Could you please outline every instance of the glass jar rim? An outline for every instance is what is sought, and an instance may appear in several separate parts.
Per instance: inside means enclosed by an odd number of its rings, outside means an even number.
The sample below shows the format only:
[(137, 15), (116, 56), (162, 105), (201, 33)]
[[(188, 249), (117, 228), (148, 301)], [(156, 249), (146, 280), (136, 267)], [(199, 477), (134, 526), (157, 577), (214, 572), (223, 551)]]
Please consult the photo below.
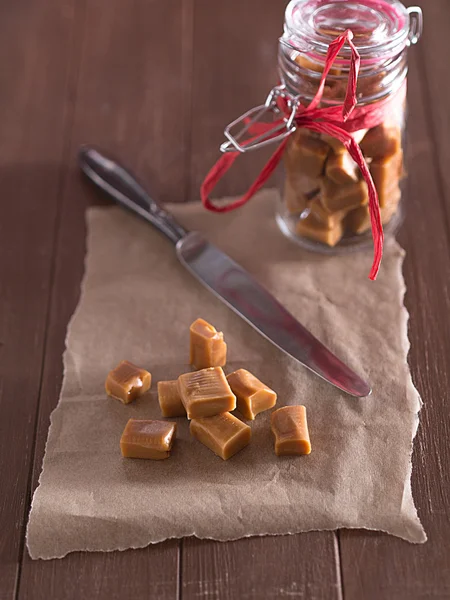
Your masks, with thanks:
[[(408, 9), (398, 0), (291, 0), (285, 12), (284, 34), (280, 40), (300, 52), (315, 52), (321, 55), (325, 55), (331, 42), (348, 28), (354, 32), (354, 41), (362, 60), (374, 57), (381, 61), (399, 54), (408, 44), (410, 33), (410, 15)], [(350, 48), (344, 47), (341, 54), (345, 59), (350, 57)]]

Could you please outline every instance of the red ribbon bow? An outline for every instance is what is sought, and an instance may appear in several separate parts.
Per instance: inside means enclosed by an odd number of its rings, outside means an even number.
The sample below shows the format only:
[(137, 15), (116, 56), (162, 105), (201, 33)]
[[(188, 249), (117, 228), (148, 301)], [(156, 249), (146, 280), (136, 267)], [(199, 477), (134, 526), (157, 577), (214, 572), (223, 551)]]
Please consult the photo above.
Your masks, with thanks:
[[(351, 132), (378, 125), (396, 98), (355, 109), (357, 102), (356, 91), (360, 62), (360, 56), (352, 41), (353, 33), (348, 29), (329, 45), (324, 69), (318, 90), (308, 107), (299, 105), (295, 117), (296, 127), (309, 129), (316, 132), (327, 134), (337, 139), (344, 145), (359, 168), (368, 187), (369, 197), (369, 207), (374, 245), (374, 258), (369, 278), (375, 280), (379, 271), (383, 250), (384, 237), (377, 191), (361, 149), (352, 136)], [(213, 204), (209, 196), (217, 183), (231, 167), (241, 152), (227, 152), (222, 155), (206, 176), (201, 186), (201, 199), (206, 209), (215, 212), (226, 212), (242, 207), (265, 184), (281, 160), (288, 138), (284, 138), (257, 178), (242, 197), (227, 205), (217, 206)], [(346, 95), (343, 105), (317, 108), (322, 100), (326, 78), (339, 53), (347, 41), (351, 49), (351, 60)], [(257, 134), (268, 132), (278, 125), (284, 123), (284, 118), (272, 123), (257, 123)], [(277, 103), (281, 111), (288, 116), (289, 110), (286, 100), (279, 97)]]

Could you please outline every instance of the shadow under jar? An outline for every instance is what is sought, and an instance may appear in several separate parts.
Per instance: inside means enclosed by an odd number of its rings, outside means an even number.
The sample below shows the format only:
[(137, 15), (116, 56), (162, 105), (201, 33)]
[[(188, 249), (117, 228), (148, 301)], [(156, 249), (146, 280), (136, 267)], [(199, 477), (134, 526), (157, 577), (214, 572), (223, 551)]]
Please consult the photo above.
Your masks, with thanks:
[[(354, 34), (353, 41), (362, 59), (357, 83), (357, 107), (344, 126), (360, 146), (377, 190), (382, 222), (387, 235), (394, 233), (401, 220), (402, 183), (406, 172), (404, 161), (404, 140), (406, 108), (407, 50), (409, 45), (418, 41), (422, 27), (421, 10), (415, 7), (407, 9), (399, 0), (293, 0), (286, 9), (284, 32), (279, 44), (279, 75), (287, 93), (300, 101), (303, 106), (308, 106), (318, 91), (329, 44), (349, 28)], [(335, 138), (303, 128), (298, 128), (290, 137), (283, 156), (285, 175), (277, 221), (282, 231), (301, 245), (313, 250), (333, 253), (352, 250), (372, 244), (368, 188), (358, 167), (342, 143)], [(327, 77), (320, 107), (344, 105), (350, 66), (351, 50), (346, 44), (339, 53)], [(372, 114), (370, 127), (358, 126), (366, 108)]]

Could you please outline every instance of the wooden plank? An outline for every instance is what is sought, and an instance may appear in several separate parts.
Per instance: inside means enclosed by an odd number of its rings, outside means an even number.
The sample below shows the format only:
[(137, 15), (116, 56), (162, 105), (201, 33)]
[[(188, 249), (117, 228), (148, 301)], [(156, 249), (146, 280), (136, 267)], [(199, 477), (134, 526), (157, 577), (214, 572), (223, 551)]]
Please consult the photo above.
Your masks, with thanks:
[(415, 546), (388, 536), (358, 532), (340, 532), (340, 542), (344, 592), (346, 600), (392, 600), (441, 599), (450, 597), (450, 513), (447, 499), (450, 486), (450, 450), (447, 442), (450, 434), (449, 377), (450, 332), (442, 323), (450, 309), (450, 275), (449, 242), (442, 203), (441, 180), (437, 164), (433, 162), (434, 146), (427, 117), (426, 91), (421, 84), (424, 80), (424, 72), (418, 69), (419, 57), (415, 49), (411, 54), (409, 102), (410, 106), (409, 131), (410, 136), (409, 179), (405, 205), (407, 219), (400, 240), (408, 252), (404, 269), (407, 286), (406, 304), (410, 314), (409, 334), (411, 345), (409, 360), (414, 380), (424, 402), (419, 431), (413, 458), (413, 492), (419, 512), (429, 538), (428, 544)]
[(450, 160), (450, 83), (446, 66), (446, 58), (449, 53), (448, 33), (450, 26), (450, 4), (444, 0), (436, 0), (432, 2), (423, 3), (424, 23), (424, 35), (417, 48), (423, 81), (425, 86), (425, 96), (427, 125), (434, 143), (433, 158), (439, 166), (440, 172), (440, 180), (443, 186), (441, 197), (448, 223), (450, 224), (450, 171), (448, 167)]
[[(49, 416), (57, 401), (62, 377), (62, 356), (66, 326), (78, 300), (85, 249), (84, 211), (89, 204), (102, 202), (101, 196), (90, 184), (82, 180), (76, 162), (76, 151), (81, 143), (93, 143), (119, 156), (137, 172), (157, 197), (165, 199), (183, 199), (184, 183), (186, 125), (184, 121), (184, 89), (187, 79), (183, 72), (190, 62), (181, 50), (189, 51), (189, 41), (184, 45), (183, 33), (189, 24), (189, 5), (182, 7), (182, 0), (168, 0), (152, 2), (141, 0), (130, 5), (122, 0), (89, 0), (86, 6), (83, 45), (68, 174), (65, 180), (61, 221), (56, 253), (55, 282), (52, 293), (50, 322), (44, 367), (41, 403), (36, 442), (36, 456), (33, 489), (36, 485), (48, 430)], [(59, 561), (31, 561), (25, 551), (19, 598), (57, 598), (63, 600), (81, 597), (112, 600), (148, 598), (171, 599), (176, 598), (178, 585), (178, 542), (167, 542), (136, 551), (90, 554), (74, 553)]]
[[(287, 596), (334, 598), (339, 592), (338, 579), (332, 558), (335, 554), (332, 534), (308, 534), (288, 538), (250, 539), (226, 544), (188, 540), (184, 543), (183, 570), (185, 581), (183, 592), (186, 597), (197, 595), (209, 597), (280, 597), (280, 589)], [(415, 162), (411, 184), (416, 192), (411, 199), (415, 208), (410, 206), (410, 218), (417, 217), (405, 234), (410, 254), (405, 269), (411, 296), (418, 299), (410, 306), (413, 349), (411, 357), (416, 381), (427, 404), (425, 416), (432, 410), (429, 424), (423, 420), (427, 429), (432, 426), (442, 435), (446, 433), (444, 424), (438, 422), (448, 380), (444, 358), (448, 347), (437, 322), (430, 325), (429, 314), (445, 314), (448, 307), (447, 268), (448, 245), (441, 217), (442, 211), (436, 210), (423, 221), (423, 198), (438, 197), (437, 187), (425, 185), (427, 173), (433, 173), (432, 166), (424, 157), (431, 147), (430, 138), (421, 136), (423, 123), (415, 125)], [(168, 574), (169, 568), (158, 575), (161, 564), (168, 564), (173, 571), (175, 553), (171, 543), (140, 551), (99, 555), (73, 555), (62, 561), (32, 563), (26, 558), (23, 568), (24, 579), (19, 596), (27, 598), (39, 592), (41, 598), (73, 598), (83, 596), (98, 598), (152, 597), (150, 593), (162, 593), (162, 598), (173, 597), (176, 582)], [(437, 576), (435, 568), (417, 577), (420, 560), (429, 570), (431, 558), (441, 567), (436, 543), (428, 561), (426, 554), (431, 544), (422, 548), (412, 547), (391, 538), (363, 533), (345, 534), (340, 537), (346, 562), (344, 575), (346, 598), (435, 598), (448, 596), (447, 587), (435, 588), (433, 580), (441, 581), (444, 568)], [(47, 400), (48, 406), (42, 405), (37, 442), (36, 474), (39, 469), (48, 423), (48, 415), (57, 398), (61, 371), (60, 360), (66, 321), (76, 303), (82, 267), (81, 263), (84, 225), (82, 215), (83, 204), (96, 196), (80, 184), (76, 174), (72, 173), (66, 186), (63, 226), (60, 234), (56, 281), (52, 304), (52, 322), (49, 333), (42, 398)], [(108, 80), (114, 80), (113, 67), (120, 62), (119, 76), (125, 68), (109, 42), (108, 49), (101, 48), (101, 60), (92, 50), (96, 45), (86, 41), (84, 70), (79, 98), (78, 120), (72, 151), (80, 141), (91, 141), (82, 136), (95, 134), (103, 145), (111, 145), (133, 165), (138, 162), (138, 152), (143, 140), (136, 140), (135, 130), (132, 143), (125, 132), (133, 127), (127, 120), (122, 131), (114, 120), (115, 116), (120, 119), (126, 109), (127, 100), (114, 97), (114, 108), (102, 105), (108, 114), (98, 125), (99, 113), (89, 101), (95, 99), (97, 86), (102, 93), (108, 86)], [(444, 526), (446, 516), (440, 496), (448, 487), (448, 481), (436, 486), (434, 471), (439, 458), (435, 439), (421, 433), (418, 459), (419, 479), (414, 480), (416, 493), (421, 494), (419, 503), (424, 511), (430, 511), (427, 498), (432, 498), (433, 524), (433, 539), (442, 543), (441, 556), (449, 555)], [(208, 107), (194, 101), (192, 107), (193, 115), (198, 114), (192, 140), (194, 175), (190, 188), (193, 194), (215, 154), (210, 152), (220, 138), (208, 145), (212, 131), (221, 131), (209, 121), (212, 108), (206, 113), (205, 134), (200, 130), (202, 110)], [(166, 157), (171, 145), (167, 144), (160, 161), (174, 177), (156, 180), (156, 190), (171, 200), (185, 179), (169, 169), (179, 163), (178, 157), (172, 164)], [(237, 98), (217, 95), (223, 100), (222, 110), (229, 110), (229, 116), (221, 124), (240, 113), (232, 107)], [(218, 588), (219, 582), (224, 581), (223, 564), (231, 565), (226, 572), (233, 579), (239, 571), (238, 583)], [(152, 150), (147, 148), (146, 158), (137, 167), (146, 179), (151, 180), (153, 174), (146, 166)], [(92, 4), (97, 25), (102, 22), (105, 4)], [(208, 25), (221, 22), (220, 11), (229, 8), (215, 6)], [(261, 583), (243, 581), (246, 564), (251, 572), (255, 572)], [(182, 137), (177, 140), (182, 147), (189, 138), (181, 126), (172, 130)], [(227, 20), (224, 29), (235, 38), (235, 21)], [(121, 590), (119, 586), (130, 574), (138, 581)], [(270, 547), (271, 540), (290, 540), (279, 547)], [(434, 472), (425, 461), (429, 451), (433, 456)], [(220, 90), (221, 68), (215, 78), (216, 92)], [(116, 37), (118, 29), (128, 39), (116, 22), (110, 37)], [(122, 84), (128, 97), (131, 76)], [(221, 45), (216, 34), (209, 50)], [(104, 27), (110, 32), (112, 18), (110, 14)], [(238, 100), (243, 106), (249, 96), (243, 94)], [(275, 559), (280, 566), (276, 573), (271, 572)], [(197, 26), (200, 15), (196, 20), (196, 41), (202, 28)], [(125, 14), (112, 2), (121, 20)], [(248, 173), (234, 179), (241, 185)], [(208, 4), (199, 2), (200, 10), (208, 10)], [(307, 554), (320, 558), (309, 561), (304, 561)], [(260, 101), (256, 94), (249, 104), (255, 104)], [(423, 353), (426, 355), (425, 367), (419, 371), (418, 364), (424, 365)], [(325, 586), (321, 584), (322, 568), (325, 574)], [(280, 21), (267, 19), (271, 27)], [(250, 51), (241, 44), (243, 55)], [(243, 73), (235, 66), (236, 73), (242, 78)], [(194, 64), (194, 73), (199, 68), (197, 59)], [(251, 24), (249, 11), (245, 24)], [(206, 66), (200, 68), (206, 78)], [(434, 245), (429, 244), (431, 230)], [(184, 64), (189, 66), (189, 60), (184, 56)], [(436, 255), (443, 264), (436, 265)], [(262, 25), (255, 17), (256, 28)], [(182, 76), (182, 87), (188, 79)], [(92, 57), (97, 64), (91, 68)], [(186, 154), (180, 162), (186, 164)], [(307, 593), (312, 587), (314, 596)], [(147, 571), (149, 561), (153, 569)], [(69, 589), (63, 597), (62, 589)], [(320, 550), (323, 539), (326, 546)], [(302, 577), (303, 568), (308, 576)], [(74, 209), (77, 199), (81, 203)], [(94, 36), (93, 26), (89, 36)], [(425, 306), (423, 314), (418, 309)], [(440, 540), (439, 527), (443, 532)], [(417, 95), (413, 88), (411, 96)], [(268, 589), (272, 596), (265, 594)]]
[(255, 600), (277, 600), (297, 598), (304, 598), (310, 600), (325, 600), (342, 599), (337, 549), (334, 545), (336, 539), (333, 533), (323, 532), (288, 536), (248, 538), (226, 543), (188, 539), (183, 541), (182, 550), (182, 600), (191, 600), (195, 598), (206, 598), (210, 600), (234, 600), (238, 599)]
[(65, 102), (73, 73), (71, 62), (75, 16), (73, 0), (62, 0), (56, 4), (49, 0), (30, 1), (19, 0), (0, 6), (0, 51), (3, 61), (0, 77), (0, 112), (2, 116), (0, 153), (2, 201), (2, 215), (0, 221), (0, 478), (0, 600), (9, 600), (15, 596), (26, 516), (36, 419), (52, 272), (52, 260), (58, 217), (58, 198), (64, 150), (64, 134), (70, 119), (70, 105)]
[(36, 600), (77, 600), (84, 599), (95, 600), (99, 599), (122, 600), (173, 599), (177, 597), (177, 581), (178, 541), (169, 541), (158, 545), (131, 551), (103, 553), (74, 553), (61, 560), (33, 561), (25, 555), (19, 597)]
[[(263, 102), (268, 92), (277, 82), (277, 43), (282, 31), (285, 0), (278, 0), (262, 4), (259, 0), (212, 2), (208, 0), (196, 0), (194, 11), (194, 61), (193, 66), (191, 198), (198, 198), (198, 190), (204, 176), (218, 156), (218, 147), (223, 139), (223, 129), (226, 124), (248, 109)], [(224, 544), (191, 539), (184, 541), (182, 554), (183, 576), (182, 598), (202, 597), (210, 599), (309, 597), (331, 600), (340, 597), (339, 570), (336, 566), (337, 554), (336, 538), (334, 533), (312, 533), (299, 536), (271, 537), (246, 539)], [(215, 196), (242, 192), (251, 182), (266, 160), (267, 153), (258, 152), (236, 161), (231, 175), (217, 188)]]
[[(286, 0), (272, 0), (263, 4), (257, 0), (228, 0), (224, 2), (205, 0), (195, 0), (194, 11), (194, 56), (193, 65), (191, 165), (190, 199), (197, 200), (201, 183), (214, 162), (219, 158), (219, 146), (224, 140), (223, 130), (226, 125), (249, 109), (264, 102), (269, 91), (278, 83), (277, 64), (278, 37), (282, 34)], [(212, 197), (221, 197), (231, 194), (238, 195), (247, 189), (261, 169), (275, 148), (271, 147), (240, 157), (235, 163), (232, 170), (216, 188)], [(273, 175), (272, 186), (278, 177)]]

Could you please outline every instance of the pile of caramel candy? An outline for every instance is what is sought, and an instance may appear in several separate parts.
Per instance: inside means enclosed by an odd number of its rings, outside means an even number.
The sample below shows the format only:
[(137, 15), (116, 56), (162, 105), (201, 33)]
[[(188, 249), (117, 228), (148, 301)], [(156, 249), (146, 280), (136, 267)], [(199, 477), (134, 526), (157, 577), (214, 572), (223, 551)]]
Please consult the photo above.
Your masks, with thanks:
[[(227, 348), (222, 332), (218, 332), (212, 325), (202, 319), (198, 319), (190, 326), (190, 362), (195, 370), (183, 374), (176, 380), (158, 382), (158, 398), (162, 416), (171, 418), (182, 417), (189, 419), (191, 435), (225, 461), (251, 443), (251, 428), (231, 412), (237, 409), (244, 419), (252, 421), (258, 414), (274, 407), (277, 400), (277, 394), (247, 370), (239, 369), (226, 376), (223, 369), (226, 364)], [(168, 421), (129, 419), (120, 441), (121, 452), (124, 457), (159, 460), (169, 458), (176, 436), (177, 423)], [(311, 450), (305, 406), (284, 406), (271, 414), (271, 428), (275, 438), (275, 455), (294, 455), (309, 454)], [(150, 372), (127, 361), (121, 361), (108, 375), (105, 384), (107, 394), (127, 404), (150, 391), (152, 379)]]

